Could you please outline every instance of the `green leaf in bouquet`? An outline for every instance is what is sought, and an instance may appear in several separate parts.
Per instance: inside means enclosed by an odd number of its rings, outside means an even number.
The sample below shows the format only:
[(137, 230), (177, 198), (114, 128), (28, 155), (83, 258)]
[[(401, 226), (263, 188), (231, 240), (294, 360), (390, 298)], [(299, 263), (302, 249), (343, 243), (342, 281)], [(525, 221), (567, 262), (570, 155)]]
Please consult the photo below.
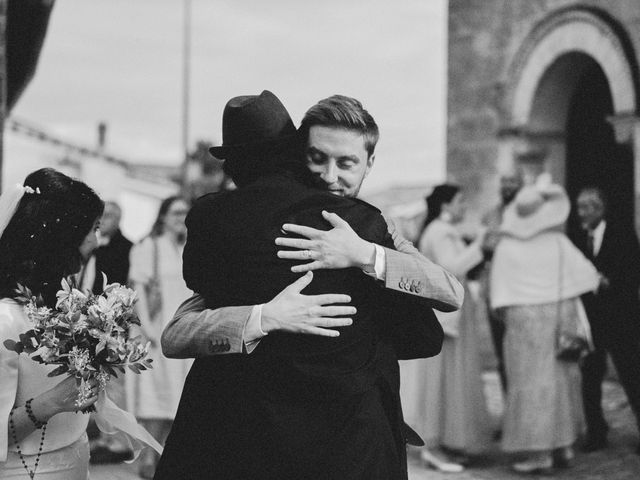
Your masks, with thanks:
[(20, 342), (23, 347), (23, 351), (28, 354), (34, 353), (37, 349), (38, 343), (38, 336), (34, 330), (30, 330), (26, 332), (19, 335)]
[(139, 374), (141, 373), (140, 369), (135, 365), (137, 364), (129, 364), (128, 366), (130, 370), (132, 370), (134, 373)]
[(32, 297), (32, 294), (29, 288), (19, 283), (18, 283), (15, 291), (17, 294), (15, 299), (18, 303), (25, 304), (31, 301)]
[(24, 350), (23, 344), (21, 342), (17, 342), (14, 340), (8, 339), (3, 342), (3, 343), (6, 348), (11, 351), (13, 351), (19, 354), (23, 352)]
[(107, 343), (106, 339), (107, 338), (103, 336), (100, 340), (96, 347), (95, 351), (96, 355), (99, 355), (105, 348)]
[(52, 377), (64, 374), (64, 373), (68, 372), (69, 368), (68, 365), (64, 364), (56, 368), (52, 371), (48, 373), (47, 377)]

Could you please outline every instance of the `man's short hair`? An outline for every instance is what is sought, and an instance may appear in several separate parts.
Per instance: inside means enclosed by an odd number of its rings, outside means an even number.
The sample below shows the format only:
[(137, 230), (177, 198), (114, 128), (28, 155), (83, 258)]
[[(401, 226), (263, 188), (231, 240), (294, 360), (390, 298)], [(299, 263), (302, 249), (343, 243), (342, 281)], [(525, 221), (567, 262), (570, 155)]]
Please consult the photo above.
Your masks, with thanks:
[(341, 95), (333, 95), (320, 101), (311, 107), (305, 114), (301, 122), (299, 130), (302, 138), (307, 140), (310, 128), (314, 126), (319, 126), (349, 130), (359, 132), (364, 138), (365, 148), (369, 156), (373, 155), (379, 136), (379, 129), (371, 114), (365, 109), (359, 101), (354, 98)]

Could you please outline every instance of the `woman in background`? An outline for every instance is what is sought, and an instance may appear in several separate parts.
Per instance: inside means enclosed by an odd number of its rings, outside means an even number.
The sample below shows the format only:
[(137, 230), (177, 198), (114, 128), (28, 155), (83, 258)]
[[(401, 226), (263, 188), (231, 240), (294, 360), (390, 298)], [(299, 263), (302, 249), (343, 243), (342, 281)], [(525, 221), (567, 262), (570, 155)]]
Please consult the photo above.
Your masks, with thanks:
[[(17, 283), (27, 286), (35, 295), (41, 294), (48, 307), (55, 308), (56, 296), (62, 278), (78, 272), (82, 262), (87, 260), (97, 245), (96, 231), (103, 208), (101, 199), (86, 185), (50, 168), (44, 168), (31, 173), (22, 184), (9, 189), (0, 198), (0, 344), (8, 339), (17, 340), (21, 334), (33, 327), (22, 306), (15, 301)], [(26, 479), (35, 477), (41, 480), (84, 480), (88, 479), (89, 449), (86, 431), (89, 415), (78, 414), (79, 410), (88, 408), (98, 399), (98, 381), (91, 380), (92, 396), (80, 406), (75, 404), (79, 392), (74, 378), (47, 377), (56, 366), (40, 364), (25, 355), (20, 355), (0, 345), (0, 479)]]
[[(145, 427), (162, 445), (165, 441), (177, 409), (184, 382), (192, 361), (179, 359), (168, 359), (162, 355), (160, 344), (161, 333), (181, 303), (193, 293), (187, 289), (182, 276), (182, 253), (186, 239), (185, 219), (190, 206), (182, 197), (172, 196), (162, 202), (156, 219), (149, 235), (132, 248), (130, 255), (130, 279), (140, 298), (136, 305), (141, 324), (141, 332), (151, 344), (148, 357), (153, 358), (153, 369), (143, 375), (134, 376), (130, 408)], [(158, 458), (157, 452), (147, 449), (141, 453), (139, 475), (144, 478), (152, 478)]]
[(549, 174), (543, 172), (543, 155), (532, 152), (520, 157), (524, 185), (513, 201), (505, 210), (500, 230), (501, 238), (495, 250), (491, 275), (492, 308), (499, 309), (505, 321), (504, 356), (508, 388), (505, 404), (502, 443), (503, 450), (512, 453), (525, 453), (525, 458), (513, 464), (513, 469), (521, 473), (537, 473), (558, 466), (567, 466), (573, 456), (572, 446), (582, 427), (580, 375), (577, 361), (560, 360), (559, 335), (567, 325), (589, 329), (579, 295), (597, 288), (598, 275), (594, 267), (563, 233), (563, 227), (570, 210), (570, 203), (563, 188), (551, 182)]
[(401, 363), (401, 394), (404, 407), (405, 421), (421, 435), (427, 446), (420, 451), (421, 459), (431, 467), (444, 472), (458, 472), (464, 470), (460, 464), (443, 460), (432, 453), (431, 449), (442, 446), (463, 458), (467, 455), (476, 453), (485, 446), (490, 439), (490, 424), (483, 392), (475, 303), (467, 288), (465, 279), (468, 272), (483, 260), (482, 247), (483, 238), (482, 231), (468, 246), (455, 226), (463, 220), (465, 211), (462, 195), (458, 186), (445, 184), (435, 187), (427, 199), (428, 215), (419, 245), (421, 253), (456, 276), (465, 286), (465, 301), (460, 311), (448, 313), (436, 312), (446, 334), (441, 354), (433, 358), (407, 361)]

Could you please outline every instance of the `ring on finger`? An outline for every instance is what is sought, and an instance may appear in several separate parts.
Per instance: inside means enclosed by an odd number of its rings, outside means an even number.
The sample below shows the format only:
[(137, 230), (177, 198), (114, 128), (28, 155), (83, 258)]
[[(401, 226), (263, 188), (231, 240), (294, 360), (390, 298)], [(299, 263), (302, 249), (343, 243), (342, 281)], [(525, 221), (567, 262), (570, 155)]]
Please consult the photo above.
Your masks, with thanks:
[(313, 253), (309, 250), (305, 250), (305, 255), (307, 258), (311, 258), (312, 254)]

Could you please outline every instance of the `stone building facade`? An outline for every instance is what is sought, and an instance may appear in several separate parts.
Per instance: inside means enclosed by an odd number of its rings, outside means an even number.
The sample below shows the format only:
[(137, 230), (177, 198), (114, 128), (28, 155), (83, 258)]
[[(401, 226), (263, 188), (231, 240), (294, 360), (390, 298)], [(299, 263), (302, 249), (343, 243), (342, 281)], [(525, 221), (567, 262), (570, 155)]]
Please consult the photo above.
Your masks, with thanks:
[(609, 196), (611, 211), (622, 220), (632, 221), (640, 227), (640, 120), (639, 112), (640, 0), (449, 0), (449, 21), (447, 175), (464, 186), (476, 215), (498, 201), (498, 176), (513, 165), (516, 151), (536, 148), (547, 152), (546, 167), (557, 182), (564, 184), (573, 198), (581, 186), (598, 184)]

